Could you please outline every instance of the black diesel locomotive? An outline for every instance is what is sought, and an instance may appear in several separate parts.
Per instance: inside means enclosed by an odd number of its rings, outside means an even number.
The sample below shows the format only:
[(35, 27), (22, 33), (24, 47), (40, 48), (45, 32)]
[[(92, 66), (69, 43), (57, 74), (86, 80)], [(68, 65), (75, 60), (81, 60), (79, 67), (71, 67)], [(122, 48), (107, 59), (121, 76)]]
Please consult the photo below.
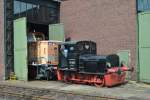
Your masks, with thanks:
[(115, 54), (109, 55), (97, 55), (96, 51), (97, 53), (96, 43), (92, 41), (79, 41), (77, 42), (66, 42), (61, 44), (59, 50), (60, 53), (59, 58), (59, 65), (57, 69), (57, 74), (58, 80), (62, 80), (68, 82), (80, 83), (89, 84), (93, 84), (96, 86), (111, 86), (123, 83), (125, 82), (126, 71), (131, 70), (122, 64), (120, 64), (119, 57), (119, 56)]

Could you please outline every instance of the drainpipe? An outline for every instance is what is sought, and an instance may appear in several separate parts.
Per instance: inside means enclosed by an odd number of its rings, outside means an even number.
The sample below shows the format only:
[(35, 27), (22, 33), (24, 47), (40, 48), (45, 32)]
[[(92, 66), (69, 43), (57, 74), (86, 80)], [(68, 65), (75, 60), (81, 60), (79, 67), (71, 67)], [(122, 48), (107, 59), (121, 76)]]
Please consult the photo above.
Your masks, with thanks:
[(4, 14), (3, 18), (4, 16), (4, 29), (3, 33), (4, 31), (3, 40), (4, 43), (2, 44), (4, 45), (3, 52), (3, 60), (4, 58), (3, 62), (4, 60), (3, 64), (4, 62), (3, 69), (3, 80), (6, 80), (6, 0), (3, 0)]
[(136, 66), (137, 80), (136, 78), (137, 82), (140, 82), (140, 65), (139, 52), (139, 22), (138, 9), (138, 0), (136, 0), (136, 42), (137, 40), (136, 45)]

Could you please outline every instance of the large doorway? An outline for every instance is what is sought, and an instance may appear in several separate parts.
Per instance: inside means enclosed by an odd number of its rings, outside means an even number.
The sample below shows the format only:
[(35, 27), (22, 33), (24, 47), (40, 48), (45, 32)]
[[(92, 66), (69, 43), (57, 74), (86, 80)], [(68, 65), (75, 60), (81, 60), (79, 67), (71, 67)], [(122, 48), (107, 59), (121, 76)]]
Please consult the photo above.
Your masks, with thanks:
[(149, 72), (150, 68), (150, 12), (146, 11), (144, 12), (142, 12), (138, 14), (139, 26), (139, 77), (140, 81), (145, 82), (146, 82), (150, 83), (150, 76)]
[[(52, 33), (49, 28), (50, 28), (51, 24), (55, 24), (55, 25), (59, 23), (59, 16), (60, 2), (55, 2), (51, 0), (14, 0), (14, 40), (14, 71), (16, 75), (18, 80), (22, 80), (26, 81), (29, 80), (29, 76), (33, 75), (34, 74), (32, 68), (34, 67), (30, 67), (28, 64), (28, 43), (30, 40), (29, 36), (33, 35), (32, 33), (36, 32), (42, 34), (44, 38), (44, 40), (49, 40), (49, 38), (51, 34), (49, 34), (50, 32)], [(35, 35), (38, 36), (38, 35), (39, 34)]]
[(150, 26), (149, 28), (150, 24), (150, 0), (137, 0), (137, 10), (138, 16), (137, 14), (138, 18), (138, 36), (137, 40), (139, 41), (137, 41), (138, 47), (137, 45), (138, 49), (138, 74), (137, 72), (138, 76), (138, 80), (142, 82), (145, 82), (150, 83), (150, 76), (149, 72), (150, 68)]

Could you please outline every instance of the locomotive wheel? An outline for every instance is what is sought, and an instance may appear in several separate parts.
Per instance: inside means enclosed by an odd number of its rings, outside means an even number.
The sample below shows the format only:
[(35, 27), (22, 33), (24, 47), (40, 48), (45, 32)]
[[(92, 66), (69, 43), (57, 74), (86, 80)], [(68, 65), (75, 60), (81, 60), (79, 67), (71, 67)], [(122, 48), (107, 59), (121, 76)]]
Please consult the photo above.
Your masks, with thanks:
[[(94, 85), (97, 87), (103, 87), (105, 83), (104, 78), (100, 78), (99, 76), (95, 76), (94, 79), (95, 80)], [(98, 83), (99, 82), (101, 83)]]
[(46, 72), (47, 77), (46, 75), (48, 81), (53, 79), (54, 77), (53, 73), (48, 70)]

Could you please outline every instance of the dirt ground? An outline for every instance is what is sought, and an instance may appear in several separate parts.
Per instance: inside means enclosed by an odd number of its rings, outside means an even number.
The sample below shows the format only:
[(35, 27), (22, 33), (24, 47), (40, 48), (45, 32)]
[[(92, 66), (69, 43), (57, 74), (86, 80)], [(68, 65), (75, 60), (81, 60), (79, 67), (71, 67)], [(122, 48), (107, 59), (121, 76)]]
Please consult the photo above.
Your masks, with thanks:
[[(40, 89), (46, 89), (58, 91), (62, 91), (66, 93), (70, 93), (79, 94), (84, 96), (89, 95), (87, 96), (103, 97), (107, 97), (120, 99), (131, 100), (150, 100), (150, 85), (148, 84), (141, 83), (137, 83), (133, 81), (129, 81), (128, 83), (121, 85), (109, 88), (107, 87), (98, 88), (94, 86), (83, 85), (77, 84), (67, 84), (62, 82), (56, 81), (31, 81), (27, 82), (21, 81), (2, 81), (4, 82), (0, 82), (0, 85), (2, 85), (16, 86), (21, 87), (33, 88)], [(76, 100), (78, 100), (77, 98)]]

